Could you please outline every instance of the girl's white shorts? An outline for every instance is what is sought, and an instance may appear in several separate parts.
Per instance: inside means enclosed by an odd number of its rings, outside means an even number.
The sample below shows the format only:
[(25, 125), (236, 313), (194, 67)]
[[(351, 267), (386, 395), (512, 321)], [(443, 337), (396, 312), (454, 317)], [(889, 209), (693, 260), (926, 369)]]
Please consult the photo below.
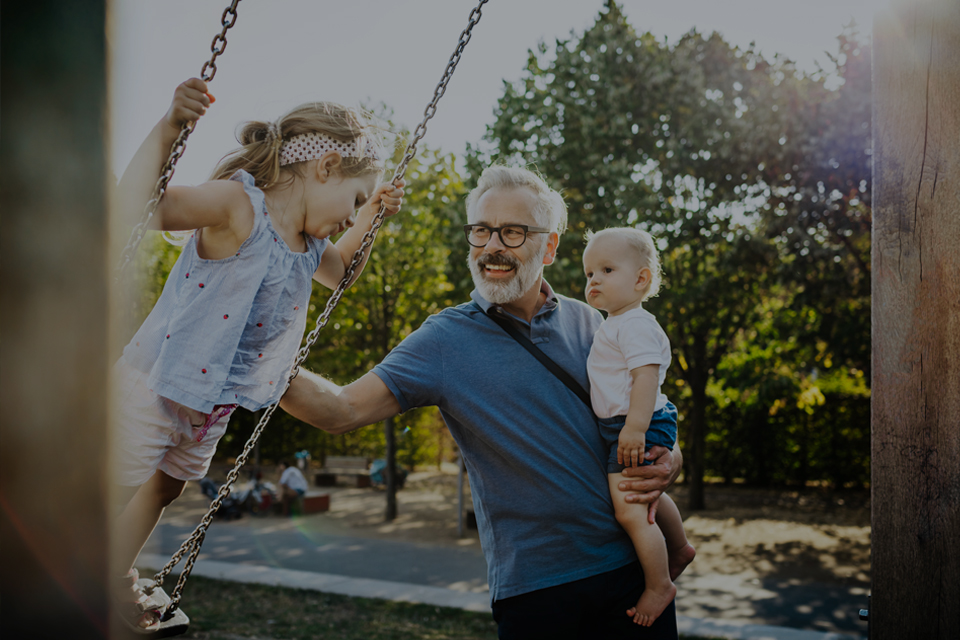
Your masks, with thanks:
[(218, 441), (225, 433), (230, 417), (229, 412), (214, 423), (198, 443), (197, 438), (208, 416), (161, 396), (148, 389), (146, 383), (147, 375), (130, 366), (121, 357), (114, 369), (116, 420), (113, 451), (115, 481), (122, 486), (141, 486), (159, 470), (176, 479), (187, 481), (201, 479), (206, 475)]

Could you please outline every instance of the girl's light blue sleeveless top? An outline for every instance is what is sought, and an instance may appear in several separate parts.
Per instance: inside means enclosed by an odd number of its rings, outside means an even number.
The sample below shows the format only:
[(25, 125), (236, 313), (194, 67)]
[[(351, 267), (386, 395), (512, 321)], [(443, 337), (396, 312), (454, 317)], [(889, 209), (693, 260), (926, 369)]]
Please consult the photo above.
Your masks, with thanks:
[(234, 256), (214, 261), (199, 258), (195, 236), (188, 241), (170, 273), (158, 302), (122, 354), (128, 364), (149, 375), (147, 385), (157, 394), (207, 414), (217, 405), (236, 404), (253, 411), (277, 401), (304, 333), (313, 275), (328, 241), (306, 236), (307, 252), (293, 252), (275, 230), (266, 209), (264, 195), (247, 172), (240, 170), (229, 179), (241, 182), (252, 203), (255, 214), (253, 230)]

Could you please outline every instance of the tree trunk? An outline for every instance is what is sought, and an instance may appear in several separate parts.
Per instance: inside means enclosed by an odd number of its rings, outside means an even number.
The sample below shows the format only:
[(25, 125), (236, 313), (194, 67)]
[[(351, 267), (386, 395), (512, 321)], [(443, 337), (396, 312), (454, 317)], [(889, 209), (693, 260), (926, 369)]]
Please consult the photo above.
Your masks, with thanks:
[(396, 498), (397, 488), (396, 457), (396, 447), (394, 417), (392, 416), (384, 420), (384, 425), (386, 444), (386, 490), (387, 496), (385, 518), (387, 521), (391, 521), (397, 517), (397, 502)]
[(689, 472), (689, 494), (688, 509), (693, 510), (701, 510), (705, 508), (704, 482), (705, 458), (706, 408), (707, 397), (706, 388), (708, 376), (698, 371), (694, 371), (691, 377), (692, 407), (692, 413), (690, 417), (690, 451), (687, 459)]
[[(395, 419), (391, 416), (384, 421), (385, 442), (386, 446), (385, 456), (386, 460), (386, 498), (385, 521), (393, 521), (398, 513), (396, 496), (397, 492)], [(381, 341), (381, 359), (387, 355), (391, 349), (390, 345), (393, 303), (387, 293), (388, 289), (385, 275), (377, 270), (380, 283), (380, 304), (382, 324), (379, 333)]]
[(872, 595), (870, 609), (870, 633), (873, 640), (902, 639), (948, 640), (960, 637), (960, 420), (960, 199), (960, 3), (955, 0), (898, 0), (892, 9), (877, 15), (874, 34), (874, 161), (872, 267), (873, 279), (872, 471)]

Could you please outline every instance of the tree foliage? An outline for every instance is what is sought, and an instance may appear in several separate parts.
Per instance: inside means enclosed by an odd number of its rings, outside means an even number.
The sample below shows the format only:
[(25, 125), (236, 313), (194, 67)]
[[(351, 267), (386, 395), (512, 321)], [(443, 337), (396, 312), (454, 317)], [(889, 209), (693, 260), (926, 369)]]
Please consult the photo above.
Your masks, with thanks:
[[(793, 307), (817, 309), (817, 320), (805, 334), (808, 344), (826, 341), (832, 360), (869, 373), (870, 347), (870, 250), (872, 166), (871, 157), (871, 47), (864, 42), (853, 24), (839, 36), (839, 50), (830, 73), (805, 82), (806, 92), (798, 99), (780, 102), (791, 129), (780, 141), (780, 153), (764, 166), (765, 178), (772, 191), (763, 209), (764, 233), (777, 242), (783, 256), (781, 274), (798, 291)], [(827, 88), (833, 78), (841, 83), (838, 88)]]
[[(792, 278), (811, 251), (809, 243), (798, 245), (794, 235), (800, 225), (784, 225), (781, 219), (807, 216), (822, 190), (833, 194), (832, 182), (820, 185), (839, 156), (837, 134), (853, 115), (825, 84), (825, 78), (800, 75), (791, 62), (730, 46), (719, 36), (690, 32), (673, 44), (634, 31), (615, 2), (609, 1), (589, 30), (530, 52), (521, 80), (506, 85), (484, 145), (472, 148), (468, 166), (475, 176), (490, 161), (534, 166), (563, 193), (570, 209), (569, 230), (561, 241), (558, 260), (547, 275), (558, 291), (582, 296), (582, 234), (589, 229), (628, 225), (647, 229), (659, 240), (665, 285), (658, 298), (647, 304), (671, 337), (674, 355), (670, 387), (685, 419), (681, 424), (693, 508), (703, 507), (703, 475), (717, 468), (706, 450), (708, 435), (717, 433), (718, 383), (721, 367), (750, 345), (747, 339), (766, 316), (770, 299), (788, 300), (791, 310), (815, 309), (816, 323), (805, 323), (809, 345), (843, 330), (829, 324), (835, 305), (851, 304), (850, 288), (839, 288), (826, 309), (813, 291), (817, 285)], [(852, 226), (869, 206), (847, 188), (865, 168), (852, 160), (848, 176), (830, 178), (844, 183)], [(803, 386), (777, 384), (771, 375), (762, 402), (775, 402), (803, 392)], [(853, 345), (863, 345), (861, 327), (851, 326), (844, 336)], [(860, 253), (841, 254), (841, 264), (855, 263)], [(817, 246), (836, 257), (842, 244)], [(832, 223), (839, 238), (847, 238), (844, 223)], [(788, 353), (802, 358), (817, 353), (794, 348)], [(845, 69), (863, 71), (854, 65), (852, 44)], [(788, 378), (805, 376), (792, 361)], [(850, 86), (857, 100), (870, 95)], [(780, 336), (797, 329), (783, 326)]]
[[(559, 292), (580, 298), (584, 288), (581, 260), (585, 230), (628, 225), (643, 227), (657, 237), (665, 280), (660, 295), (645, 305), (658, 318), (671, 339), (674, 360), (664, 390), (681, 410), (681, 434), (693, 507), (704, 506), (703, 479), (708, 476), (766, 484), (823, 481), (839, 487), (869, 480), (870, 49), (852, 26), (842, 34), (831, 70), (801, 75), (790, 61), (731, 46), (720, 35), (691, 32), (672, 43), (635, 31), (612, 0), (587, 31), (530, 52), (519, 81), (507, 82), (484, 140), (467, 150), (465, 180), (457, 174), (453, 157), (427, 149), (410, 164), (403, 212), (383, 225), (364, 274), (345, 295), (304, 366), (344, 384), (366, 373), (430, 314), (466, 299), (472, 287), (461, 229), (466, 191), (490, 162), (534, 166), (564, 195), (569, 207), (569, 225), (547, 277)], [(372, 427), (333, 437), (277, 412), (263, 439), (263, 456), (274, 460), (306, 447), (316, 460), (328, 455), (384, 456), (385, 430)], [(453, 445), (436, 409), (409, 411), (396, 419), (399, 461), (407, 466), (436, 462), (446, 457)], [(150, 308), (179, 250), (160, 243), (144, 253), (147, 284), (141, 311)], [(236, 455), (255, 423), (255, 417), (238, 413), (219, 448), (224, 455)], [(330, 294), (318, 286), (311, 301), (309, 331)]]

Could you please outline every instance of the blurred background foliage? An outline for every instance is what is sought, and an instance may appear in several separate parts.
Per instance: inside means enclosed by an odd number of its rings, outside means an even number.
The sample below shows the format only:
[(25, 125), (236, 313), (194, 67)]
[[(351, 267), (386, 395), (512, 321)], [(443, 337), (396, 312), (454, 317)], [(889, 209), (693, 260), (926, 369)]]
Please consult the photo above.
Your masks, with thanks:
[[(566, 197), (570, 224), (546, 276), (557, 292), (581, 299), (584, 281), (581, 264), (584, 231), (634, 224), (657, 237), (665, 276), (661, 294), (645, 305), (660, 321), (672, 342), (674, 358), (664, 390), (681, 410), (680, 438), (692, 508), (703, 508), (705, 479), (771, 485), (865, 486), (869, 480), (871, 77), (869, 44), (853, 24), (841, 33), (831, 68), (802, 74), (791, 61), (731, 46), (719, 35), (690, 32), (674, 44), (634, 30), (616, 3), (610, 0), (587, 31), (531, 51), (519, 81), (507, 82), (485, 136), (458, 159), (437, 149), (424, 148), (409, 166), (403, 212), (383, 225), (363, 275), (344, 297), (305, 363), (307, 367), (343, 384), (362, 376), (430, 314), (466, 300), (472, 288), (462, 233), (465, 195), (484, 167), (494, 162), (535, 168)], [(278, 412), (262, 439), (261, 454), (272, 461), (306, 448), (317, 461), (328, 455), (384, 456), (385, 430), (369, 427), (341, 437), (324, 434)], [(397, 416), (398, 463), (410, 467), (455, 459), (455, 448), (437, 411), (431, 407)], [(138, 310), (143, 316), (156, 299), (179, 249), (154, 238), (146, 243), (140, 257), (144, 287)], [(219, 448), (219, 456), (236, 456), (258, 417), (239, 411)], [(331, 293), (315, 284), (308, 332)], [(400, 160), (405, 132), (400, 132), (394, 163)], [(389, 121), (389, 107), (381, 106), (378, 113)]]

